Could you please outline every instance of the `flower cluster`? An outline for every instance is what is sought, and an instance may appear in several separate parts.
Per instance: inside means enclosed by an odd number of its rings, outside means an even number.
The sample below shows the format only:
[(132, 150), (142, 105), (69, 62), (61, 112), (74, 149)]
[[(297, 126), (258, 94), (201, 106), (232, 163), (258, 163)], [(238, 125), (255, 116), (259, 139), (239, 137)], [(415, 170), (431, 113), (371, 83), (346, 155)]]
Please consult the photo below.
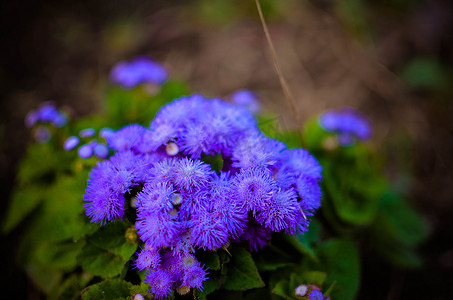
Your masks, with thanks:
[[(83, 145), (78, 148), (78, 155), (82, 158), (87, 159), (94, 155), (98, 157), (103, 159), (107, 157), (109, 153), (109, 149), (106, 144), (102, 143), (95, 139), (92, 139), (91, 141)], [(96, 133), (95, 129), (91, 128), (87, 128), (80, 131), (79, 136), (71, 136), (67, 138), (63, 146), (63, 148), (67, 151), (74, 149), (80, 142), (80, 138), (84, 139), (93, 137)], [(100, 137), (105, 139), (109, 135), (113, 133), (113, 130), (109, 128), (102, 128), (99, 134)]]
[(345, 108), (338, 111), (328, 111), (322, 114), (319, 119), (319, 122), (322, 128), (327, 131), (336, 133), (340, 145), (345, 146), (350, 146), (354, 144), (357, 139), (365, 141), (371, 138), (372, 130), (369, 120), (362, 114), (350, 108)]
[(68, 120), (66, 114), (60, 111), (50, 102), (45, 102), (36, 110), (32, 110), (26, 115), (25, 120), (25, 125), (30, 128), (35, 127), (33, 130), (33, 135), (36, 140), (41, 143), (44, 143), (49, 141), (51, 137), (51, 133), (48, 126), (50, 125), (57, 128), (60, 128), (66, 125)]
[[(207, 271), (194, 256), (196, 249), (211, 250), (226, 247), (233, 242), (247, 242), (251, 250), (257, 250), (267, 244), (273, 232), (293, 233), (306, 231), (309, 224), (308, 218), (319, 208), (321, 197), (320, 182), (322, 168), (316, 159), (305, 149), (288, 149), (285, 144), (265, 136), (260, 131), (253, 116), (246, 108), (227, 103), (217, 99), (206, 99), (198, 95), (177, 99), (160, 110), (148, 128), (135, 124), (124, 127), (105, 138), (109, 147), (117, 152), (110, 159), (100, 162), (91, 172), (84, 198), (86, 211), (91, 220), (101, 224), (121, 218), (125, 215), (126, 195), (134, 196), (137, 216), (135, 226), (144, 245), (135, 262), (136, 268), (149, 270), (146, 279), (157, 298), (166, 297), (176, 287), (179, 293), (187, 292), (192, 288), (202, 289), (204, 280), (208, 277)], [(142, 190), (135, 195), (130, 194), (137, 189)], [(218, 161), (211, 165), (209, 161)]]
[(127, 89), (133, 88), (142, 83), (148, 83), (160, 85), (166, 81), (168, 77), (166, 69), (160, 64), (145, 56), (139, 56), (128, 62), (119, 62), (113, 67), (110, 73), (110, 79), (112, 83), (118, 84)]
[(330, 300), (330, 296), (324, 296), (319, 287), (311, 284), (305, 285), (307, 284), (301, 284), (295, 288), (294, 293), (297, 298), (311, 300)]

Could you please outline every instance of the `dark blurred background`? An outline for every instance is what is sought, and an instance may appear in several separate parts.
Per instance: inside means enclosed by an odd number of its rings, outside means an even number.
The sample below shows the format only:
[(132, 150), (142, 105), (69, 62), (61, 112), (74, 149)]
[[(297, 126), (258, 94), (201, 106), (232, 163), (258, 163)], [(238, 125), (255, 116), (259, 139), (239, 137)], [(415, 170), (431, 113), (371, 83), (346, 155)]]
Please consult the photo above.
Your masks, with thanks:
[[(431, 234), (420, 250), (426, 262), (421, 270), (397, 270), (364, 252), (361, 289), (356, 299), (453, 299), (453, 269), (453, 122), (453, 2), (446, 0), (389, 0), (385, 1), (357, 0), (261, 0), (263, 8), (283, 71), (296, 99), (303, 120), (326, 109), (353, 106), (371, 117), (375, 131), (374, 143), (388, 158), (386, 173), (409, 197), (410, 202), (423, 214), (431, 227)], [(26, 113), (44, 101), (53, 100), (58, 106), (70, 108), (74, 119), (103, 110), (101, 99), (108, 82), (108, 72), (115, 63), (139, 55), (150, 55), (168, 68), (171, 77), (188, 81), (193, 91), (210, 96), (224, 96), (237, 89), (249, 88), (261, 95), (265, 109), (281, 117), (282, 126), (298, 127), (286, 105), (259, 20), (253, 0), (180, 0), (127, 1), (123, 0), (79, 1), (26, 0), (22, 1), (1, 1), (0, 6), (0, 88), (1, 94), (0, 153), (1, 193), (0, 212), (4, 215), (19, 161), (32, 139), (23, 122)], [(38, 299), (42, 296), (14, 264), (14, 250), (20, 237), (20, 228), (9, 235), (1, 237), (1, 299)]]

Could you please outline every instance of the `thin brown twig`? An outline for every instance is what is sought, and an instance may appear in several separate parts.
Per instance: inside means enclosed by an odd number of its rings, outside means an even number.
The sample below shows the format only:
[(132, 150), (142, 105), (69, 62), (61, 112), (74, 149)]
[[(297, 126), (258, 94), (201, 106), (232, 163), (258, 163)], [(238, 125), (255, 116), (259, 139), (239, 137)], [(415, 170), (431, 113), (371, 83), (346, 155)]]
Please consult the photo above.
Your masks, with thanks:
[(270, 50), (274, 65), (280, 81), (284, 95), (296, 120), (297, 124), (300, 124), (300, 115), (299, 115), (295, 100), (285, 80), (278, 62), (276, 52), (268, 30), (260, 5), (259, 0), (255, 0), (258, 11), (263, 28)]

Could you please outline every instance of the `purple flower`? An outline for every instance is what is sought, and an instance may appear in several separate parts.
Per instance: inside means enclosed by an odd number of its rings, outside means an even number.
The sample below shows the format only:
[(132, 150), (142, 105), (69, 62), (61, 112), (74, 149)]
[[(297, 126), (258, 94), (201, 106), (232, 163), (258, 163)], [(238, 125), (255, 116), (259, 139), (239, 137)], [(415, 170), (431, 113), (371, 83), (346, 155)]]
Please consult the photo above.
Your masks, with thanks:
[(161, 214), (157, 213), (153, 214), (141, 214), (139, 213), (137, 217), (137, 221), (135, 225), (141, 238), (145, 243), (148, 247), (155, 248), (166, 247), (170, 246), (174, 244), (175, 240), (179, 235), (181, 231), (181, 223), (169, 214)]
[(275, 165), (282, 158), (282, 153), (286, 148), (285, 144), (269, 138), (260, 133), (255, 133), (257, 134), (249, 135), (241, 140), (233, 151), (232, 156), (233, 166), (240, 168), (266, 167)]
[(161, 261), (160, 255), (158, 251), (147, 249), (142, 249), (138, 254), (137, 259), (136, 259), (134, 264), (139, 270), (148, 269), (150, 268), (155, 269), (159, 267), (160, 265), (160, 259)]
[(25, 120), (25, 125), (28, 127), (32, 127), (39, 122), (39, 112), (32, 110), (26, 115)]
[(25, 125), (28, 127), (32, 127), (39, 123), (45, 123), (52, 124), (55, 128), (60, 128), (66, 125), (68, 120), (66, 115), (58, 110), (51, 102), (44, 102), (37, 110), (33, 110), (28, 113), (25, 118)]
[(137, 171), (141, 166), (137, 158), (131, 153), (125, 152), (123, 153), (118, 153), (109, 160), (100, 162), (96, 166), (89, 174), (88, 185), (84, 197), (86, 212), (93, 222), (103, 224), (108, 221), (122, 218), (124, 214), (124, 194), (129, 192), (131, 188), (141, 182), (141, 171)]
[(90, 137), (94, 136), (96, 131), (94, 130), (96, 129), (91, 128), (88, 128), (84, 129), (79, 132), (79, 136), (83, 138), (86, 137)]
[(146, 128), (140, 125), (136, 124), (132, 124), (122, 128), (118, 130), (113, 133), (106, 136), (106, 140), (110, 148), (119, 151), (125, 151), (133, 149), (137, 146), (140, 141), (142, 136), (147, 130)]
[(121, 85), (124, 89), (130, 89), (142, 83), (162, 84), (167, 80), (168, 76), (166, 69), (160, 64), (145, 56), (139, 56), (128, 62), (120, 62), (115, 65), (111, 71), (110, 75), (110, 79), (113, 83)]
[(172, 291), (173, 284), (175, 283), (171, 275), (167, 272), (159, 269), (160, 270), (152, 271), (146, 276), (146, 282), (151, 286), (151, 290), (157, 299), (162, 299), (171, 295)]
[(64, 143), (64, 149), (68, 151), (73, 149), (79, 144), (80, 140), (79, 138), (75, 136), (70, 136)]
[(40, 143), (44, 143), (48, 142), (51, 138), (51, 133), (49, 129), (47, 127), (43, 126), (39, 126), (33, 131), (33, 135), (36, 141)]
[[(178, 99), (162, 108), (151, 123), (149, 129), (137, 124), (126, 126), (105, 136), (110, 149), (117, 152), (110, 159), (98, 164), (91, 172), (84, 203), (87, 214), (93, 222), (103, 223), (124, 217), (125, 202), (124, 197), (133, 190), (142, 189), (135, 195), (136, 218), (135, 229), (146, 247), (136, 256), (135, 267), (151, 272), (146, 278), (157, 298), (167, 297), (175, 288), (184, 295), (192, 288), (203, 289), (203, 283), (208, 277), (207, 272), (195, 258), (194, 253), (199, 248), (213, 251), (232, 242), (246, 241), (253, 252), (268, 244), (273, 232), (285, 231), (290, 233), (307, 231), (309, 219), (319, 207), (321, 197), (320, 182), (322, 169), (317, 160), (305, 149), (287, 149), (285, 144), (265, 136), (260, 132), (252, 114), (244, 108), (223, 102), (217, 99), (208, 100), (199, 95), (195, 95)], [(210, 164), (201, 160), (206, 155), (221, 158), (223, 162), (222, 170), (216, 173)], [(94, 140), (92, 147), (102, 146)]]
[(310, 294), (309, 295), (309, 300), (323, 300), (325, 299), (324, 296), (321, 291), (317, 290), (312, 290)]
[(203, 289), (203, 285), (202, 287), (203, 282), (207, 279), (207, 273), (199, 264), (194, 264), (185, 271), (182, 280), (182, 286), (186, 286), (199, 289), (202, 291)]
[(39, 115), (39, 120), (42, 122), (50, 122), (54, 121), (54, 119), (58, 117), (60, 113), (59, 112), (52, 103), (48, 102), (42, 104), (38, 111)]
[(85, 158), (90, 158), (93, 154), (93, 145), (91, 144), (84, 144), (86, 145), (82, 145), (78, 150), (78, 155), (82, 158), (87, 159)]
[(153, 183), (146, 184), (141, 192), (137, 194), (136, 198), (137, 198), (139, 204), (138, 207), (140, 215), (152, 214), (159, 213), (165, 214), (170, 212), (173, 208), (173, 202), (175, 191), (171, 185), (166, 182), (151, 182)]
[(248, 241), (250, 250), (255, 252), (267, 245), (271, 237), (272, 230), (263, 226), (258, 223), (253, 219), (249, 219), (247, 226), (244, 231), (244, 233), (235, 241)]
[(319, 184), (316, 180), (311, 177), (307, 176), (303, 176), (297, 180), (297, 190), (302, 202), (304, 203), (304, 207), (309, 210), (314, 212), (320, 207), (321, 203), (322, 193), (321, 188)]
[(108, 147), (104, 144), (102, 144), (98, 143), (94, 148), (94, 153), (97, 157), (102, 158), (106, 158), (108, 156), (109, 152), (109, 151)]
[(338, 111), (328, 111), (322, 114), (319, 119), (320, 126), (326, 131), (333, 132), (338, 134), (338, 142), (343, 146), (349, 146), (354, 144), (356, 139), (365, 141), (371, 138), (372, 131), (370, 122), (364, 115), (350, 108), (345, 108)]
[(254, 212), (259, 211), (263, 206), (263, 204), (271, 200), (276, 190), (275, 180), (271, 176), (269, 169), (255, 168), (253, 169), (242, 169), (240, 173), (234, 178), (234, 196), (243, 207), (247, 210), (251, 210)]
[(239, 90), (231, 94), (230, 97), (233, 103), (242, 106), (246, 108), (251, 112), (255, 114), (259, 112), (261, 108), (261, 106), (259, 102), (258, 95), (252, 91), (243, 89), (244, 90)]
[(105, 139), (109, 136), (114, 133), (114, 130), (108, 127), (105, 127), (101, 129), (99, 133), (99, 136)]
[(298, 211), (297, 205), (296, 194), (293, 190), (278, 190), (270, 200), (265, 202), (261, 210), (258, 214), (256, 218), (259, 223), (269, 228), (274, 232), (278, 232), (282, 230), (286, 230), (288, 232), (293, 233), (296, 226), (296, 218)]
[(60, 112), (52, 121), (52, 125), (53, 123), (54, 127), (59, 128), (63, 127), (67, 124), (68, 120), (67, 116), (63, 113)]
[(199, 210), (194, 217), (190, 223), (190, 225), (192, 228), (192, 240), (195, 245), (204, 249), (214, 250), (227, 244), (229, 235), (227, 230), (224, 225), (215, 215), (211, 214), (209, 210), (198, 209)]
[(212, 178), (213, 172), (210, 166), (198, 160), (194, 160), (183, 158), (175, 162), (173, 179), (176, 186), (180, 188), (185, 190), (189, 190), (194, 188), (198, 188), (204, 185)]
[(296, 177), (304, 176), (308, 176), (317, 180), (320, 180), (322, 177), (322, 167), (318, 161), (305, 149), (290, 149), (285, 152), (285, 157), (281, 169), (286, 172), (289, 172)]

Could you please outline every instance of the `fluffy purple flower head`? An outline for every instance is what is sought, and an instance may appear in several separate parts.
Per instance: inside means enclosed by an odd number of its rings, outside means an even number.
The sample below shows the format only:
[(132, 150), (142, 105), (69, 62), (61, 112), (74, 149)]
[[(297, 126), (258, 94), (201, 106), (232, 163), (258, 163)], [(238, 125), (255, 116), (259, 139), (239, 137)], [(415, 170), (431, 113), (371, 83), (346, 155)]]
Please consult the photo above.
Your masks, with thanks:
[(165, 214), (170, 212), (173, 208), (172, 202), (174, 198), (175, 191), (170, 183), (164, 182), (152, 182), (145, 185), (142, 191), (138, 193), (136, 197), (138, 201), (138, 209), (140, 215), (155, 214)]
[(268, 169), (258, 168), (251, 169), (242, 169), (240, 173), (233, 179), (234, 185), (234, 192), (233, 197), (237, 198), (238, 203), (244, 207), (246, 211), (250, 210), (256, 212), (262, 208), (264, 204), (270, 201), (277, 189), (275, 182), (271, 175), (271, 173)]
[(297, 191), (301, 200), (304, 204), (307, 209), (314, 212), (320, 207), (321, 203), (322, 193), (321, 188), (319, 184), (316, 180), (311, 177), (307, 176), (301, 176), (297, 181)]
[(147, 130), (146, 128), (140, 125), (136, 124), (132, 124), (122, 128), (118, 130), (113, 133), (106, 136), (106, 140), (109, 147), (117, 151), (125, 151), (133, 149), (138, 145), (140, 141), (142, 136)]
[(174, 242), (179, 236), (181, 232), (181, 223), (169, 214), (156, 213), (154, 214), (139, 214), (135, 226), (137, 230), (139, 235), (148, 247), (157, 248), (168, 247), (175, 243)]
[(192, 227), (192, 239), (193, 243), (199, 247), (204, 249), (215, 250), (215, 249), (226, 245), (228, 241), (229, 234), (223, 223), (207, 210), (200, 209), (201, 211), (197, 213), (196, 217), (192, 220), (190, 224)]
[(199, 188), (204, 185), (209, 181), (210, 181), (214, 173), (210, 166), (198, 160), (194, 160), (183, 158), (175, 162), (174, 173), (173, 181), (176, 186), (184, 190), (187, 190)]
[(203, 283), (207, 278), (207, 272), (198, 264), (193, 265), (185, 272), (183, 277), (182, 280), (182, 286), (186, 286), (194, 288), (197, 288), (202, 291), (203, 289)]
[(304, 149), (291, 149), (284, 152), (285, 156), (284, 161), (281, 169), (287, 172), (289, 172), (297, 178), (301, 176), (308, 176), (317, 180), (320, 180), (322, 177), (322, 167), (318, 161), (308, 151)]
[(134, 263), (135, 267), (139, 269), (140, 270), (152, 268), (152, 269), (156, 269), (160, 266), (160, 262), (161, 260), (159, 252), (154, 250), (148, 249), (143, 249), (138, 253), (137, 258)]
[(159, 85), (163, 83), (167, 80), (168, 76), (166, 69), (160, 64), (145, 56), (139, 56), (128, 62), (120, 62), (115, 65), (111, 71), (110, 75), (110, 79), (112, 83), (121, 85), (124, 89), (130, 89), (142, 83), (150, 83)]
[(255, 133), (243, 138), (236, 146), (232, 153), (233, 167), (244, 168), (244, 169), (257, 167), (264, 168), (277, 164), (282, 157), (282, 153), (286, 148), (285, 144), (269, 138), (260, 133)]
[(370, 139), (372, 134), (371, 124), (367, 118), (362, 114), (350, 108), (345, 108), (338, 111), (328, 111), (322, 114), (319, 119), (320, 126), (326, 131), (333, 132), (338, 134), (338, 142), (343, 146), (349, 146), (354, 144), (356, 139), (365, 141)]
[(146, 276), (146, 282), (151, 286), (151, 290), (154, 295), (155, 293), (155, 298), (160, 299), (166, 298), (172, 294), (173, 285), (175, 282), (172, 277), (168, 272), (158, 269), (160, 270), (152, 271)]
[(84, 197), (86, 212), (93, 222), (103, 224), (108, 221), (122, 218), (124, 214), (124, 194), (129, 193), (132, 187), (142, 182), (143, 173), (141, 169), (146, 167), (146, 164), (133, 154), (129, 152), (125, 152), (116, 154), (108, 160), (100, 162), (95, 167), (90, 173), (88, 181), (88, 185)]
[(269, 228), (273, 231), (278, 232), (282, 230), (287, 230), (285, 231), (293, 233), (296, 226), (296, 217), (298, 212), (296, 194), (293, 190), (280, 190), (274, 194), (274, 196), (263, 204), (263, 208), (261, 210), (258, 214), (256, 218), (259, 223)]
[(309, 295), (309, 300), (323, 300), (325, 299), (323, 293), (321, 291), (317, 290), (312, 290)]
[(249, 90), (242, 89), (235, 92), (230, 95), (231, 101), (235, 104), (242, 106), (246, 108), (251, 112), (255, 114), (259, 112), (261, 108), (258, 95), (255, 93)]

